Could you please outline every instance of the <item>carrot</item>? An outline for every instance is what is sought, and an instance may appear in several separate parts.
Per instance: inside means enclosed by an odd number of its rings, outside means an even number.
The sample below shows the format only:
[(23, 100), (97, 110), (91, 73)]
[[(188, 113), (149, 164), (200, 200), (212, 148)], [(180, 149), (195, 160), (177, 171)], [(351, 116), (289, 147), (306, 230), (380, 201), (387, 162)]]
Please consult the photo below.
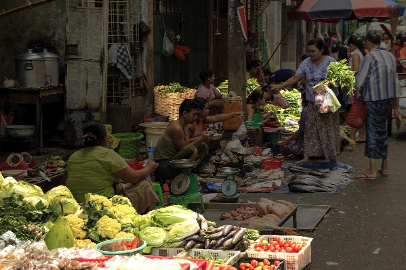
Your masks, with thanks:
[(219, 270), (230, 270), (228, 269), (232, 266), (229, 265), (221, 264), (219, 265), (218, 266)]
[(213, 260), (209, 260), (208, 262), (207, 260), (206, 269), (207, 270), (214, 270), (215, 262)]
[(136, 249), (138, 246), (138, 238), (134, 238), (132, 242), (131, 250), (132, 249)]

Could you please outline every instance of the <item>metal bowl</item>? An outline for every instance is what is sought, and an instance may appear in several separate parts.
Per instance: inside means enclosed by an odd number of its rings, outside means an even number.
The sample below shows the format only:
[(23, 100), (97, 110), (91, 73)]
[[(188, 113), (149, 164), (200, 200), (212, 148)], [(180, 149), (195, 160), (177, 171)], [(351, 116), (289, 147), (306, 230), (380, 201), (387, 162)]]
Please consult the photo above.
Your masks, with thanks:
[(182, 159), (177, 159), (179, 160), (174, 160), (170, 161), (170, 163), (173, 167), (178, 168), (193, 168), (197, 166), (199, 164), (200, 160)]
[(8, 125), (7, 127), (6, 125), (7, 132), (10, 137), (17, 138), (30, 138), (34, 136), (36, 126), (34, 125)]
[(241, 171), (237, 168), (229, 167), (222, 167), (218, 168), (218, 171), (223, 174), (228, 175), (232, 175), (237, 174)]

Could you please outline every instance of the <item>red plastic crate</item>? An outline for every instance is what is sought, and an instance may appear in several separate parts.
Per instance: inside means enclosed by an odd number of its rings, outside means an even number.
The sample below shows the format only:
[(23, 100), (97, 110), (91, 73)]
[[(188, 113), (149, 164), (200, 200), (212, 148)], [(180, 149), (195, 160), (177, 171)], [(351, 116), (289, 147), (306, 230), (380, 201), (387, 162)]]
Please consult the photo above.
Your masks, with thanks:
[(284, 160), (283, 158), (267, 158), (262, 160), (263, 167), (266, 169), (279, 169), (281, 167)]
[(136, 159), (133, 159), (126, 161), (129, 166), (135, 170), (139, 170), (143, 168), (144, 162)]
[[(197, 267), (189, 270), (206, 270), (206, 260), (196, 259), (185, 258), (169, 257), (156, 256), (146, 255), (142, 255), (148, 258), (155, 259), (180, 259), (184, 260), (185, 259), (194, 263), (198, 266)], [(189, 265), (190, 264), (181, 264), (182, 268), (182, 270), (186, 270), (190, 268)], [(187, 266), (187, 268), (184, 268), (184, 266)]]

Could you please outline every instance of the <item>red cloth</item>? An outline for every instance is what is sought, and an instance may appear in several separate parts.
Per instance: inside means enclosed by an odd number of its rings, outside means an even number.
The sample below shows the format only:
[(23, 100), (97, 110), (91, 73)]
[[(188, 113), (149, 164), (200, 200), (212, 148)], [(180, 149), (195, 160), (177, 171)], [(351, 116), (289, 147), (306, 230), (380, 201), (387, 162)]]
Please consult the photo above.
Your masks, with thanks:
[(173, 54), (174, 54), (176, 58), (183, 61), (185, 60), (185, 56), (183, 56), (191, 51), (191, 49), (185, 46), (179, 45), (175, 45)]

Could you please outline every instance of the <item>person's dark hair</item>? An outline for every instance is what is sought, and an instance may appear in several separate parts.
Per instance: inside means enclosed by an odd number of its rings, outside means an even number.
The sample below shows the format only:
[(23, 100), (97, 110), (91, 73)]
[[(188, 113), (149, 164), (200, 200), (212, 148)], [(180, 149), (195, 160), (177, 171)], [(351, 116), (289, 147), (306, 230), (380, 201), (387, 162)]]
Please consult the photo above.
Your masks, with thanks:
[(366, 34), (365, 39), (374, 44), (379, 44), (381, 43), (381, 39), (380, 35), (375, 32), (371, 31), (370, 31)]
[(106, 134), (106, 130), (104, 124), (99, 121), (92, 121), (85, 124), (84, 125), (82, 129), (83, 136), (82, 137), (83, 143), (85, 147), (100, 146), (101, 146), (104, 138), (105, 138)]
[(321, 50), (324, 52), (321, 54), (325, 55), (329, 55), (327, 47), (323, 41), (323, 40), (319, 38), (315, 38), (315, 39), (310, 40), (307, 45), (309, 46), (311, 45), (315, 45), (317, 49)]
[(198, 109), (201, 109), (202, 110), (206, 105), (208, 103), (206, 99), (199, 97), (195, 97), (194, 101), (197, 103), (198, 107)]
[(303, 61), (309, 57), (310, 57), (310, 55), (306, 53), (302, 55), (301, 60), (302, 61)]
[(211, 70), (205, 70), (201, 72), (200, 71), (199, 76), (202, 82), (205, 82), (206, 80), (214, 75), (214, 72)]
[(247, 71), (249, 71), (253, 68), (255, 68), (261, 65), (263, 63), (259, 60), (252, 60), (248, 62), (246, 68)]
[(339, 45), (337, 43), (333, 43), (331, 47), (331, 51), (335, 53), (336, 51), (337, 53), (339, 49)]
[(259, 89), (261, 88), (258, 88), (252, 92), (248, 97), (247, 99), (247, 103), (251, 104), (255, 104), (258, 100), (263, 98), (264, 94), (264, 92)]
[(347, 47), (345, 46), (339, 46), (338, 55), (338, 60), (340, 60), (347, 59), (348, 57), (347, 53), (348, 53)]
[(352, 44), (358, 47), (358, 48), (365, 57), (365, 52), (363, 43), (361, 39), (358, 37), (353, 35), (349, 37), (347, 42), (348, 44)]
[(264, 76), (268, 76), (267, 75), (271, 76), (273, 73), (268, 69), (264, 69), (263, 72)]
[(191, 111), (195, 109), (196, 110), (198, 109), (198, 105), (196, 101), (193, 99), (185, 99), (181, 104), (179, 108), (179, 116), (182, 116), (183, 112), (189, 113)]

